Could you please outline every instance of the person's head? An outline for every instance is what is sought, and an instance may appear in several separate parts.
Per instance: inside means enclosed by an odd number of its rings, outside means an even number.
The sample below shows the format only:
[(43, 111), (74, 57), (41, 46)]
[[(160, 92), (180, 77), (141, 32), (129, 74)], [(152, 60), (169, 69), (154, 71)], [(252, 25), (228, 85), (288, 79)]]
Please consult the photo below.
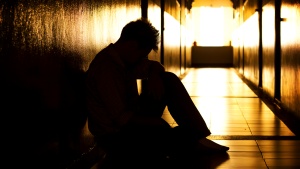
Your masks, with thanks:
[(122, 44), (125, 49), (122, 50), (125, 50), (123, 54), (126, 58), (125, 60), (130, 64), (134, 64), (135, 61), (136, 63), (139, 59), (146, 58), (147, 56), (151, 51), (152, 50), (156, 51), (158, 50), (159, 38), (159, 31), (146, 19), (137, 19), (139, 20), (132, 21), (125, 25), (122, 30), (121, 35), (118, 41), (117, 40), (117, 44)]

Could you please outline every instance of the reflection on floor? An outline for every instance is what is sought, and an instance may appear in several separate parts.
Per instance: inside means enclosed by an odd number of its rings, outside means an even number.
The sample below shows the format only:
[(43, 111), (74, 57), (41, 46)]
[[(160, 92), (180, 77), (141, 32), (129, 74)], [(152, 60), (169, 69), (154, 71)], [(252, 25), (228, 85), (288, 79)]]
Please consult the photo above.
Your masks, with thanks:
[[(229, 153), (218, 155), (198, 155), (194, 156), (186, 155), (182, 155), (182, 159), (178, 159), (176, 165), (163, 166), (166, 168), (189, 168), (228, 169), (293, 169), (300, 168), (300, 140), (296, 139), (295, 135), (268, 107), (239, 77), (233, 68), (194, 68), (190, 69), (182, 81), (200, 112), (205, 120), (212, 133), (208, 138), (216, 142), (230, 147)], [(173, 126), (176, 126), (176, 122), (172, 118), (166, 109), (163, 117)], [(140, 168), (146, 168), (141, 165)]]
[[(214, 168), (220, 169), (232, 169), (236, 168), (251, 169), (283, 169), (300, 168), (300, 140), (293, 139), (294, 133), (279, 119), (275, 115), (239, 77), (233, 68), (198, 68), (196, 69), (191, 69), (188, 73), (182, 80), (188, 91), (205, 120), (212, 133), (209, 138), (220, 144), (229, 146), (230, 150), (228, 151), (229, 159)], [(168, 115), (168, 111), (165, 116), (170, 124), (177, 125)]]

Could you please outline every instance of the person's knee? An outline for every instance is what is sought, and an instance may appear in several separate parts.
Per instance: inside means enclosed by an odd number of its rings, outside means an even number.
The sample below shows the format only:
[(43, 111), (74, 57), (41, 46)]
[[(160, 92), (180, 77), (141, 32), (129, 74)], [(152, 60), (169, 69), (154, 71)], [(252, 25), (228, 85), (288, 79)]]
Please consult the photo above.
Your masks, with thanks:
[(172, 97), (174, 93), (172, 92), (185, 92), (184, 89), (184, 87), (182, 83), (180, 78), (175, 74), (171, 72), (165, 72), (164, 75), (164, 83), (167, 95), (169, 94), (170, 95), (171, 93)]
[(165, 72), (164, 75), (164, 79), (169, 82), (172, 81), (176, 81), (180, 80), (177, 75), (172, 72)]

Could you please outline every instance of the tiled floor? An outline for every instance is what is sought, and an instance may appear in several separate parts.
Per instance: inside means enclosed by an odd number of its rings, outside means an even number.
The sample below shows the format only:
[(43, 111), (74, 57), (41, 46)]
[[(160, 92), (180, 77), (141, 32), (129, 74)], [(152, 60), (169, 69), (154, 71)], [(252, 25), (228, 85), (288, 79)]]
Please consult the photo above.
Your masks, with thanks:
[[(178, 160), (175, 165), (169, 165), (170, 169), (178, 168), (187, 169), (244, 169), (300, 169), (300, 140), (297, 140), (293, 132), (278, 118), (274, 114), (268, 107), (239, 77), (233, 68), (191, 68), (182, 80), (190, 95), (206, 122), (212, 133), (208, 138), (216, 142), (230, 147), (230, 149), (226, 154), (218, 155), (201, 155), (192, 159), (190, 155), (184, 160)], [(176, 122), (172, 118), (166, 108), (163, 116), (172, 126), (176, 126)], [(92, 168), (96, 169), (96, 165)], [(141, 169), (145, 168), (143, 165)]]
[[(191, 97), (205, 120), (212, 133), (208, 138), (216, 142), (230, 147), (227, 158), (219, 160), (219, 158), (211, 157), (209, 164), (205, 164), (205, 168), (228, 169), (300, 169), (300, 140), (297, 140), (293, 132), (278, 118), (274, 114), (265, 103), (260, 100), (257, 96), (239, 77), (233, 68), (192, 68), (182, 80)], [(176, 122), (171, 117), (166, 110), (164, 116), (171, 125), (176, 126)], [(201, 168), (201, 164), (200, 163), (198, 168)]]

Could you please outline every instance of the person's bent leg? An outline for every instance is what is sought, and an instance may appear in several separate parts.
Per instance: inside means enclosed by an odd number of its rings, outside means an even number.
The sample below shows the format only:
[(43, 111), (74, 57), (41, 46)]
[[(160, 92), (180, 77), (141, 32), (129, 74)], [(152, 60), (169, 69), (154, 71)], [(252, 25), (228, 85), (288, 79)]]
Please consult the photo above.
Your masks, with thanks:
[(203, 118), (192, 100), (185, 87), (182, 83), (180, 79), (173, 73), (169, 72), (167, 72), (163, 75), (166, 92), (166, 96), (167, 106), (169, 111), (176, 122), (181, 128), (187, 128), (188, 131), (192, 131), (194, 136), (200, 138), (206, 137), (207, 136), (211, 134)]
[(227, 151), (230, 147), (223, 146), (216, 143), (206, 138), (206, 137), (210, 135), (211, 133), (206, 124), (200, 113), (196, 107), (186, 89), (179, 78), (175, 74), (170, 72), (167, 72), (163, 75), (166, 92), (166, 99), (168, 108), (172, 116), (175, 120), (179, 126), (176, 133), (180, 133), (179, 135), (190, 139), (191, 143), (196, 142), (196, 148), (201, 151), (212, 152), (223, 152)]

